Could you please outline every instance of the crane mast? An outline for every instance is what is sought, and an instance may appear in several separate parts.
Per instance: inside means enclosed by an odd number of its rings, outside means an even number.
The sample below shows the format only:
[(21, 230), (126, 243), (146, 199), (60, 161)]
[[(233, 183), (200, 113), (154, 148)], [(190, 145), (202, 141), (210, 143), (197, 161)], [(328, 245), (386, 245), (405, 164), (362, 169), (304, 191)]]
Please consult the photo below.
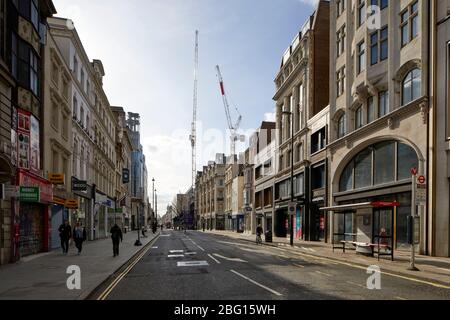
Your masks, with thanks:
[(230, 140), (231, 144), (230, 145), (230, 150), (233, 161), (234, 161), (235, 150), (236, 148), (236, 143), (239, 139), (239, 135), (237, 134), (242, 118), (242, 117), (236, 107), (235, 109), (238, 114), (238, 118), (235, 124), (233, 124), (229, 105), (227, 97), (225, 90), (223, 78), (218, 64), (216, 67), (217, 75), (219, 82), (221, 93), (225, 111), (228, 127), (231, 133)]
[(197, 96), (198, 82), (198, 66), (199, 62), (198, 51), (198, 36), (199, 32), (196, 29), (195, 36), (195, 46), (194, 69), (194, 81), (193, 104), (193, 120), (191, 126), (191, 133), (190, 138), (192, 149), (192, 191), (195, 187), (196, 171), (196, 154), (197, 134), (196, 130), (197, 114), (197, 108), (198, 100)]

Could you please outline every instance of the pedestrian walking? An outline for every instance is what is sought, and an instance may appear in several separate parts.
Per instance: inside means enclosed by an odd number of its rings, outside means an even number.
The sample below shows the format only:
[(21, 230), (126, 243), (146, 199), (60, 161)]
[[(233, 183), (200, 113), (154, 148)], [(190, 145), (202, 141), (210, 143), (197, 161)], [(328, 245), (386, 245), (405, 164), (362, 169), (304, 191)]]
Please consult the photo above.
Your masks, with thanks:
[(86, 241), (87, 237), (85, 228), (84, 228), (80, 222), (78, 222), (76, 226), (73, 230), (73, 239), (75, 243), (75, 245), (78, 250), (78, 255), (80, 255), (82, 251), (82, 246), (84, 241)]
[(72, 236), (72, 230), (68, 220), (66, 219), (63, 224), (59, 227), (58, 232), (59, 230), (59, 234), (61, 241), (61, 245), (63, 252), (63, 254), (67, 255), (69, 247), (69, 241)]
[(118, 225), (116, 223), (111, 229), (110, 231), (113, 244), (113, 251), (114, 257), (118, 256), (119, 254), (119, 243), (123, 241), (123, 237), (122, 232)]

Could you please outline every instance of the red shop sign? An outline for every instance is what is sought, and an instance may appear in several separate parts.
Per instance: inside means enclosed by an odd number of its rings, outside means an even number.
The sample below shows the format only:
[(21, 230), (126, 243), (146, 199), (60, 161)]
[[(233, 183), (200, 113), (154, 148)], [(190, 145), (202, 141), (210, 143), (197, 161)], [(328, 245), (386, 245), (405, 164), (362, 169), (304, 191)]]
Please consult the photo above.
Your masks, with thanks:
[(31, 173), (19, 169), (18, 181), (18, 185), (24, 187), (40, 187), (40, 196), (41, 202), (46, 203), (51, 203), (53, 199), (53, 186), (50, 182), (43, 178)]

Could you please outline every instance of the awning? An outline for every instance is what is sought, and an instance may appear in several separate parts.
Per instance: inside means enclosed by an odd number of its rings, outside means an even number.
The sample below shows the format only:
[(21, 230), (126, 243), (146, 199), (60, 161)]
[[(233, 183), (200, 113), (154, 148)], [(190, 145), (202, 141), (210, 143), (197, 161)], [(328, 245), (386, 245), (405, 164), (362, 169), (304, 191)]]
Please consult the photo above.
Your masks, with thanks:
[(351, 204), (342, 205), (327, 207), (320, 208), (319, 210), (324, 211), (342, 211), (359, 209), (364, 208), (370, 208), (391, 207), (396, 207), (400, 206), (400, 203), (396, 201), (375, 201), (373, 202), (367, 202)]

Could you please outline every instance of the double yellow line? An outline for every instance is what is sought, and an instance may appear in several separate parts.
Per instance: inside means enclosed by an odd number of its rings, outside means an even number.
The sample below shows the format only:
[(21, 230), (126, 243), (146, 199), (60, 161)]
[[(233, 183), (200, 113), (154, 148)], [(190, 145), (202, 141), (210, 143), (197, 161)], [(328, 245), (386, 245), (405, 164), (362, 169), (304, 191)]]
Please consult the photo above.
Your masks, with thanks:
[(143, 252), (138, 255), (134, 260), (125, 270), (121, 272), (117, 278), (102, 292), (96, 300), (100, 300), (102, 301), (107, 299), (107, 298), (119, 283), (134, 267), (144, 256), (149, 250), (159, 237), (159, 235), (149, 243), (147, 245), (148, 247), (143, 250)]

